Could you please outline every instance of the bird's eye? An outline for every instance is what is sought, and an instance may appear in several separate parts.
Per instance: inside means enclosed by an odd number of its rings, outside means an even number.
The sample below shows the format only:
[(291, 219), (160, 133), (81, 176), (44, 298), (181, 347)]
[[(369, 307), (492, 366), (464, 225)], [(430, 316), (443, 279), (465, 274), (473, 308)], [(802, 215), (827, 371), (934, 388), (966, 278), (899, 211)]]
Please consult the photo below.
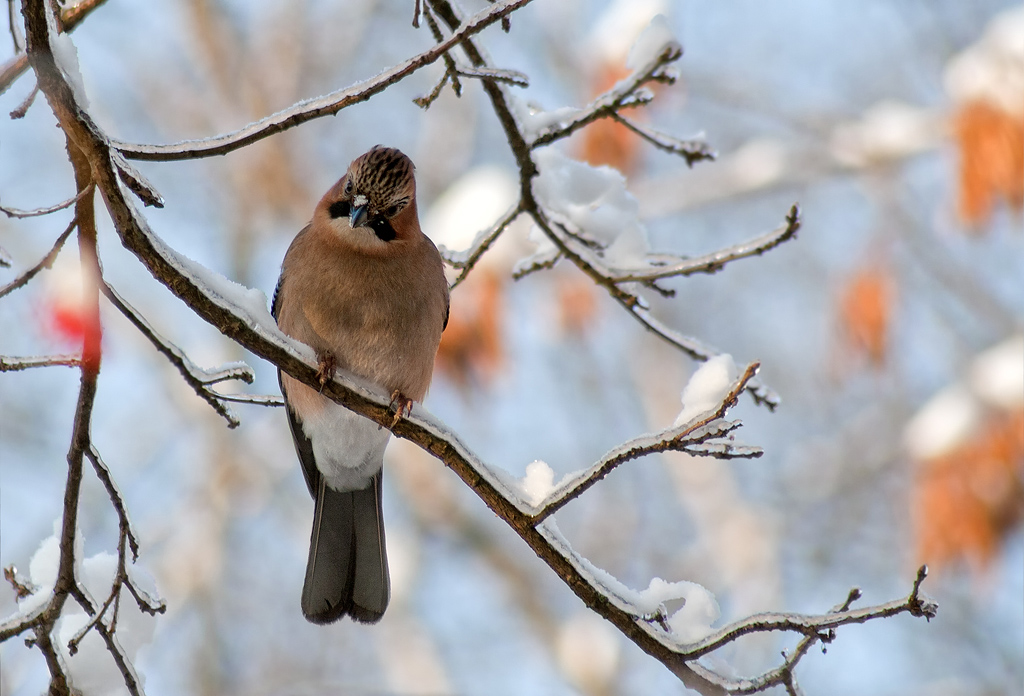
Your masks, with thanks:
[(351, 179), (347, 179), (344, 190), (345, 195), (351, 195), (353, 188), (353, 183)]
[(396, 232), (388, 220), (383, 218), (377, 218), (370, 221), (369, 225), (379, 239), (385, 242), (390, 242), (396, 238)]
[(342, 200), (337, 200), (330, 204), (328, 210), (329, 214), (332, 219), (343, 218), (347, 218), (350, 216), (351, 208), (349, 202)]
[(403, 206), (397, 203), (388, 207), (384, 212), (385, 217), (390, 219), (396, 215), (402, 210)]

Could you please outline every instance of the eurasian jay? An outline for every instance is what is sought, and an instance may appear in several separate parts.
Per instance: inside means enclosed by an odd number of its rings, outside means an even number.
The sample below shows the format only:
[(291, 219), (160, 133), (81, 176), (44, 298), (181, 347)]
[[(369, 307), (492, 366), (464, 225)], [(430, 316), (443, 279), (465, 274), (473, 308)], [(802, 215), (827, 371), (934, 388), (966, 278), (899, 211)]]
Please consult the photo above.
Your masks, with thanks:
[[(449, 293), (440, 253), (420, 228), (417, 211), (413, 162), (397, 149), (377, 146), (353, 161), (345, 174), (317, 204), (311, 221), (295, 238), (285, 255), (271, 310), (282, 331), (314, 349), (319, 361), (321, 386), (331, 379), (336, 366), (366, 379), (390, 392), (399, 417), (424, 397), (431, 379), (435, 355), (448, 317)], [(383, 454), (391, 432), (338, 404), (279, 370), (289, 424), (307, 485), (315, 503), (310, 549), (301, 601), (303, 615), (313, 623), (330, 623), (347, 614), (361, 622), (378, 622), (388, 605), (390, 589), (381, 501)]]

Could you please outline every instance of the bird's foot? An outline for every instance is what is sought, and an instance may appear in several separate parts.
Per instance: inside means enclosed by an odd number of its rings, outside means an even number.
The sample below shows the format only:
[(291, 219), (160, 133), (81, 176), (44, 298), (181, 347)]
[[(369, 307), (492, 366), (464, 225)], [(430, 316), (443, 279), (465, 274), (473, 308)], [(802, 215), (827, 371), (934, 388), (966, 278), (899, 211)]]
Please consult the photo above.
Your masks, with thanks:
[(320, 392), (322, 393), (323, 389), (327, 382), (333, 379), (336, 367), (336, 360), (334, 355), (329, 351), (325, 351), (317, 355), (319, 364), (317, 374), (317, 378), (320, 385)]
[(395, 415), (391, 426), (392, 430), (402, 417), (410, 415), (414, 401), (402, 394), (399, 390), (395, 390), (391, 396), (391, 402), (389, 406), (389, 410), (395, 410)]

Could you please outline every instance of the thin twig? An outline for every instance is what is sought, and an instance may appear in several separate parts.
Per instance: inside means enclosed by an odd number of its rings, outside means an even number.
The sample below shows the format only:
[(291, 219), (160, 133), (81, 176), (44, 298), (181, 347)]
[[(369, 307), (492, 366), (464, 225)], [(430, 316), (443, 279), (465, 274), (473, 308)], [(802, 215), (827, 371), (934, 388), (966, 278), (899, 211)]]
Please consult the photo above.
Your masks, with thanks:
[(83, 364), (80, 355), (51, 355), (49, 356), (32, 356), (26, 357), (0, 356), (0, 372), (12, 372), (41, 367), (56, 366), (79, 367)]
[(118, 517), (120, 531), (128, 541), (134, 560), (138, 559), (139, 545), (137, 535), (131, 522), (125, 501), (113, 478), (109, 469), (94, 445), (90, 444), (86, 452), (97, 476), (106, 490)]
[(670, 83), (674, 81), (674, 76), (664, 70), (666, 66), (678, 60), (682, 55), (682, 48), (677, 42), (669, 42), (659, 54), (607, 92), (600, 95), (590, 104), (569, 121), (543, 129), (529, 145), (531, 150), (565, 138), (589, 124), (601, 118), (610, 117), (621, 109), (640, 105), (653, 99), (653, 94), (642, 89), (645, 84), (653, 81)]
[(38, 84), (36, 83), (18, 107), (12, 110), (9, 115), (12, 120), (18, 120), (24, 118), (31, 107), (39, 91)]
[(77, 217), (74, 217), (55, 242), (49, 251), (36, 265), (29, 269), (9, 283), (0, 288), (0, 298), (25, 285), (40, 272), (51, 267), (67, 239), (77, 226)]
[(658, 131), (641, 126), (632, 120), (625, 117), (616, 111), (611, 111), (608, 115), (631, 130), (645, 140), (666, 152), (682, 156), (690, 168), (697, 162), (705, 160), (715, 160), (717, 155), (702, 138), (683, 140)]
[(496, 241), (507, 228), (515, 221), (522, 211), (520, 207), (514, 206), (489, 229), (479, 233), (474, 241), (468, 249), (461, 252), (450, 252), (446, 249), (442, 249), (442, 254), (447, 262), (455, 268), (460, 268), (461, 272), (452, 285), (452, 289), (461, 283), (468, 275), (480, 259)]
[(253, 383), (254, 375), (251, 369), (245, 365), (236, 365), (209, 371), (203, 369), (194, 364), (182, 350), (165, 338), (109, 284), (104, 282), (100, 289), (107, 298), (179, 371), (187, 384), (219, 414), (227, 421), (229, 429), (237, 427), (240, 422), (231, 410), (222, 402), (229, 399), (209, 388), (211, 385), (228, 380), (240, 380), (248, 384)]
[(78, 193), (74, 196), (63, 202), (49, 207), (30, 210), (22, 210), (15, 208), (0, 206), (0, 211), (13, 218), (26, 218), (47, 215), (64, 209), (73, 205), (85, 195), (89, 193), (94, 189), (91, 184), (88, 188)]
[[(60, 24), (63, 32), (68, 32), (72, 31), (94, 10), (107, 0), (81, 0), (74, 4), (60, 9)], [(29, 65), (28, 55), (25, 50), (21, 50), (8, 60), (0, 69), (0, 95), (6, 92), (9, 87), (26, 71)], [(12, 15), (12, 26), (18, 24)]]
[[(462, 90), (462, 86), (458, 78), (458, 70), (454, 58), (450, 52), (445, 52), (442, 57), (446, 68), (446, 74), (451, 81), (453, 91), (457, 97), (461, 97)], [(440, 44), (444, 42), (444, 36), (439, 25), (427, 6), (423, 14), (427, 21), (428, 26), (436, 43)]]
[(335, 114), (348, 106), (365, 101), (420, 69), (435, 62), (453, 48), (510, 13), (530, 3), (533, 0), (508, 0), (503, 3), (493, 5), (479, 12), (442, 42), (370, 79), (321, 97), (302, 101), (284, 110), (230, 133), (200, 140), (190, 140), (168, 145), (140, 145), (111, 140), (111, 144), (129, 159), (168, 161), (195, 159), (225, 154), (313, 119)]
[[(579, 496), (625, 462), (657, 452), (684, 450), (689, 445), (698, 444), (722, 437), (739, 427), (739, 422), (727, 423), (721, 421), (729, 409), (733, 407), (748, 382), (756, 375), (759, 365), (755, 362), (748, 365), (744, 372), (733, 384), (717, 408), (702, 414), (688, 422), (650, 435), (641, 436), (620, 445), (607, 454), (583, 474), (554, 491), (537, 506), (537, 511), (531, 518), (534, 523), (538, 524)], [(757, 449), (757, 454), (751, 453), (740, 456), (760, 456), (761, 451)], [(716, 423), (721, 423), (717, 428), (711, 426)]]
[(801, 225), (798, 205), (793, 205), (786, 217), (784, 224), (773, 231), (748, 241), (697, 258), (685, 260), (671, 265), (647, 267), (642, 269), (628, 270), (611, 268), (607, 270), (608, 277), (613, 283), (634, 282), (645, 282), (663, 278), (692, 275), (699, 273), (714, 273), (722, 269), (727, 263), (741, 259), (760, 255), (790, 240), (794, 239)]

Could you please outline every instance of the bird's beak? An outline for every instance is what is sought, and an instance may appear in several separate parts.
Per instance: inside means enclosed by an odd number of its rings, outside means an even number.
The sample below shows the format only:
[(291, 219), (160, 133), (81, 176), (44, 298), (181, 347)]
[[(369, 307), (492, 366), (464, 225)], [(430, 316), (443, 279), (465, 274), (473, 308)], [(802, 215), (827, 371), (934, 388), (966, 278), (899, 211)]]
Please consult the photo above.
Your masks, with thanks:
[(361, 205), (363, 206), (352, 207), (350, 215), (350, 228), (355, 229), (366, 225), (368, 220), (367, 205)]

